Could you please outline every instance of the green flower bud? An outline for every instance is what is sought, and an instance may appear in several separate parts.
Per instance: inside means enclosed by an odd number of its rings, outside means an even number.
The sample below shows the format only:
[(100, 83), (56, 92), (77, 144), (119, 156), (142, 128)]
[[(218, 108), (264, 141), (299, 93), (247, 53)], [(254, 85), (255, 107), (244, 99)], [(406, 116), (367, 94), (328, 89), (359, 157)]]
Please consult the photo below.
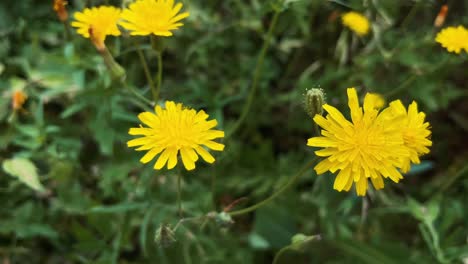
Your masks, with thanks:
[(323, 112), (323, 106), (326, 102), (325, 101), (325, 95), (322, 89), (320, 88), (312, 88), (307, 90), (305, 95), (304, 98), (304, 107), (307, 114), (312, 118), (317, 114), (321, 115)]

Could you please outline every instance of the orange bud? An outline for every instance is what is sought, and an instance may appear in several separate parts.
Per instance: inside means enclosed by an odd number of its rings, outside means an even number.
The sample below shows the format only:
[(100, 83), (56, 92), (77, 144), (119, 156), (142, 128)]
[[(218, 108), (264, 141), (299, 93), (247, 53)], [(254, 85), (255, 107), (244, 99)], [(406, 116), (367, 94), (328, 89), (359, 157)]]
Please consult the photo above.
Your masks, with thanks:
[(68, 13), (65, 7), (67, 4), (67, 2), (63, 0), (54, 0), (53, 6), (53, 10), (57, 13), (57, 15), (62, 22), (66, 22), (68, 18)]
[(331, 22), (335, 22), (338, 17), (340, 17), (340, 12), (335, 10), (335, 11), (332, 12), (328, 17), (328, 22), (333, 23)]
[(448, 6), (447, 5), (443, 5), (440, 9), (440, 10), (434, 22), (434, 26), (436, 27), (440, 27), (444, 24), (447, 14), (448, 10)]
[(25, 102), (27, 98), (27, 94), (25, 93), (21, 90), (17, 90), (13, 92), (12, 99), (12, 106), (13, 110), (20, 110)]

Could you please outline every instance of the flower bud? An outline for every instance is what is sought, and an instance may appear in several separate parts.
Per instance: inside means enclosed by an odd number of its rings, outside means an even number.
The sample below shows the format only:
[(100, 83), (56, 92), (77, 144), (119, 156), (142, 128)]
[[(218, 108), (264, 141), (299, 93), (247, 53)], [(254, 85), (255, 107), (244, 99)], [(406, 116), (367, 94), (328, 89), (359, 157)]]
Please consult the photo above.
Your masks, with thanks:
[(222, 213), (217, 213), (215, 219), (216, 223), (222, 227), (227, 227), (233, 224), (234, 222), (229, 214), (225, 212), (220, 212)]
[(323, 106), (325, 103), (325, 95), (322, 89), (320, 88), (311, 88), (306, 91), (304, 102), (304, 107), (307, 114), (312, 118), (317, 114), (321, 115), (323, 111)]
[(66, 22), (68, 18), (68, 14), (67, 10), (65, 6), (68, 4), (67, 1), (63, 0), (54, 0), (53, 7), (53, 8), (56, 13), (58, 17), (61, 22)]
[(175, 237), (174, 232), (170, 227), (168, 224), (161, 224), (159, 228), (156, 230), (155, 239), (155, 243), (159, 246), (164, 248), (169, 246), (176, 241)]

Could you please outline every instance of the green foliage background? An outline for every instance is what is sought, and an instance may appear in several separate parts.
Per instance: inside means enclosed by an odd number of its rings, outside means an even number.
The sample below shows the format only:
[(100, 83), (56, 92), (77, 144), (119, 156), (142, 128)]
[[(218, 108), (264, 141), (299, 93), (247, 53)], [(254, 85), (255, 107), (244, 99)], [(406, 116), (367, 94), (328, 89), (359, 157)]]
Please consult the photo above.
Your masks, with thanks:
[[(145, 107), (120, 83), (112, 80), (101, 58), (91, 43), (73, 32), (71, 41), (66, 41), (63, 28), (52, 9), (52, 1), (3, 1), (0, 5), (0, 160), (4, 165), (0, 173), (0, 260), (4, 263), (271, 263), (276, 253), (288, 245), (295, 234), (320, 235), (322, 239), (297, 243), (282, 251), (276, 263), (461, 263), (468, 260), (468, 160), (466, 138), (468, 127), (467, 81), (468, 55), (449, 53), (435, 42), (434, 19), (444, 1), (324, 1), (312, 0), (286, 1), (263, 65), (253, 106), (242, 126), (228, 141), (224, 153), (216, 153), (217, 162), (210, 166), (199, 162), (195, 171), (156, 171), (137, 162), (142, 155), (126, 147), (128, 129), (138, 125), (137, 114)], [(388, 101), (399, 98), (407, 104), (416, 99), (432, 126), (433, 151), (398, 184), (387, 182), (384, 190), (370, 193), (363, 199), (353, 193), (339, 193), (332, 190), (334, 175), (317, 176), (311, 166), (291, 190), (254, 212), (234, 218), (235, 224), (223, 225), (209, 212), (220, 212), (237, 199), (244, 197), (234, 209), (244, 208), (264, 199), (284, 184), (315, 155), (305, 142), (313, 133), (313, 123), (301, 107), (306, 88), (321, 87), (327, 93), (327, 102), (346, 112), (346, 87), (357, 86), (362, 96), (367, 91), (382, 93)], [(191, 13), (184, 26), (165, 42), (162, 99), (181, 102), (196, 109), (205, 109), (224, 131), (232, 128), (246, 102), (255, 66), (277, 2), (256, 0), (184, 0), (184, 9)], [(143, 49), (153, 73), (158, 69), (148, 38), (110, 37), (106, 42), (111, 52), (127, 72), (126, 83), (147, 97), (151, 96), (136, 50)], [(173, 227), (178, 223), (176, 177), (181, 172), (184, 217), (202, 217), (201, 221), (186, 221), (175, 232), (176, 242), (165, 248), (159, 247), (154, 240), (156, 230), (163, 222)], [(374, 33), (359, 39), (342, 26), (337, 15), (351, 9), (365, 13), (372, 20)], [(446, 25), (468, 25), (468, 2), (448, 0), (449, 10)], [(13, 114), (11, 107), (11, 92), (23, 88), (29, 96), (23, 111)], [(68, 6), (71, 14), (83, 8), (106, 3), (121, 6), (119, 1), (71, 0)], [(20, 176), (38, 174), (39, 184)]]

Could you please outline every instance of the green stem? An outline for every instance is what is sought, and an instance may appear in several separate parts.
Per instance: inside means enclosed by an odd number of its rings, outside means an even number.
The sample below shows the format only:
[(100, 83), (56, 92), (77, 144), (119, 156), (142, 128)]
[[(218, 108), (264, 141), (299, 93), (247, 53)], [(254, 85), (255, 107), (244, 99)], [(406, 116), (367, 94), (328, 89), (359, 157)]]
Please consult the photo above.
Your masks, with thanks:
[(216, 188), (217, 174), (217, 170), (215, 165), (214, 168), (211, 170), (214, 170), (214, 172), (212, 172), (211, 179), (211, 189), (212, 197), (213, 209), (216, 210)]
[(143, 102), (151, 106), (154, 104), (149, 100), (136, 91), (133, 87), (129, 86), (125, 81), (122, 81), (122, 83), (126, 89), (127, 89), (137, 98)]
[(439, 237), (434, 227), (433, 222), (430, 222), (426, 220), (424, 223), (426, 226), (428, 230), (431, 237), (432, 242), (435, 252), (434, 252), (436, 257), (440, 263), (445, 263), (449, 262), (447, 261), (441, 248), (440, 247)]
[(412, 19), (416, 12), (419, 8), (420, 5), (419, 2), (416, 2), (411, 9), (407, 15), (404, 19), (400, 26), (400, 29), (401, 27), (404, 31), (406, 28), (406, 27), (411, 19)]
[(273, 260), (272, 264), (277, 264), (279, 260), (281, 255), (289, 249), (289, 246), (282, 248), (275, 256)]
[(273, 17), (269, 27), (267, 35), (265, 39), (256, 64), (248, 98), (243, 108), (242, 112), (240, 116), (230, 131), (227, 133), (226, 138), (230, 138), (240, 127), (245, 120), (249, 112), (253, 102), (257, 88), (259, 79), (261, 75), (261, 71), (264, 61), (266, 53), (270, 45), (274, 30), (276, 26), (279, 16), (281, 12), (281, 9), (276, 9)]
[(182, 217), (182, 204), (181, 183), (181, 179), (182, 175), (180, 171), (177, 176), (177, 200), (179, 216)]
[(151, 75), (146, 59), (142, 50), (141, 49), (137, 49), (138, 57), (139, 55), (140, 62), (143, 68), (145, 76), (150, 87), (153, 92), (155, 89), (154, 83), (152, 78)]
[(159, 98), (160, 91), (162, 79), (163, 65), (162, 55), (162, 51), (158, 51), (157, 54), (158, 67), (156, 79), (156, 87), (153, 89), (152, 87), (153, 95), (153, 99), (156, 105)]
[(69, 42), (71, 41), (71, 36), (72, 36), (69, 24), (67, 22), (63, 22), (64, 27), (64, 31), (65, 39), (68, 43)]
[(440, 195), (448, 189), (452, 184), (456, 182), (456, 180), (464, 175), (468, 172), (468, 165), (465, 165), (462, 169), (457, 172), (454, 176), (445, 181), (444, 182), (444, 183), (439, 190), (435, 196), (432, 197), (436, 197)]
[(293, 186), (300, 176), (304, 174), (315, 162), (316, 158), (315, 158), (309, 162), (298, 172), (292, 177), (291, 177), (287, 183), (270, 196), (264, 200), (258, 203), (246, 208), (239, 210), (231, 212), (229, 212), (230, 217), (231, 216), (236, 216), (248, 213), (257, 209), (268, 203), (287, 190), (292, 186)]

